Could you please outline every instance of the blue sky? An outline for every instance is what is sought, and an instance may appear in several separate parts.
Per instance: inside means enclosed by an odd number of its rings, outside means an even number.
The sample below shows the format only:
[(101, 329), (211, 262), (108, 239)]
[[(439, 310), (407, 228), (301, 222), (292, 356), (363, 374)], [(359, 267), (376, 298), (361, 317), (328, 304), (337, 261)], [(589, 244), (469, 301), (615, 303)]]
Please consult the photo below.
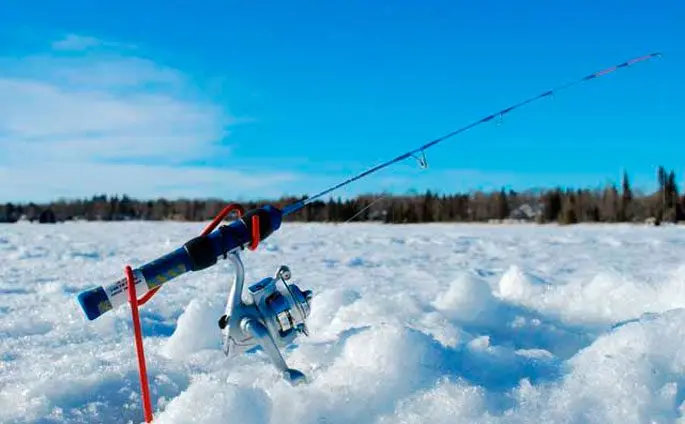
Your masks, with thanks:
[(387, 169), (334, 194), (343, 196), (372, 191), (436, 190), (442, 192), (503, 186), (516, 189), (556, 185), (592, 187), (618, 180), (625, 167), (638, 187), (653, 188), (659, 163), (685, 177), (684, 78), (685, 3), (681, 1), (543, 1), (259, 2), (140, 2), (42, 1), (39, 8), (17, 0), (4, 1), (0, 19), (0, 201), (20, 201), (89, 196), (98, 193), (126, 193), (138, 197), (168, 196), (250, 198), (312, 194), (342, 179), (529, 96), (628, 59), (656, 51), (664, 52), (663, 58), (635, 65), (511, 113), (501, 124), (485, 124), (427, 150), (429, 169), (421, 170), (411, 160)]

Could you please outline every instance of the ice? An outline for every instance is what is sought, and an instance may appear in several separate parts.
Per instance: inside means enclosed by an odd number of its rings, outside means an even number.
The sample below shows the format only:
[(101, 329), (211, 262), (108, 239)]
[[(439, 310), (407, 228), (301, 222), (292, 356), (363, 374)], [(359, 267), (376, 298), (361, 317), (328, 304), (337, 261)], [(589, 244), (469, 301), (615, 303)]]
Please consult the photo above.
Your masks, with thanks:
[[(430, 224), (393, 226), (366, 224), (286, 224), (255, 252), (244, 252), (247, 284), (272, 274), (282, 263), (290, 266), (295, 284), (314, 291), (313, 308), (308, 324), (312, 336), (299, 338), (285, 354), (288, 365), (304, 372), (310, 381), (301, 387), (287, 384), (260, 350), (227, 360), (222, 351), (219, 323), (233, 276), (230, 262), (174, 279), (140, 309), (155, 421), (161, 423), (427, 423), (685, 423), (685, 228), (677, 226), (586, 225), (568, 226)], [(0, 423), (143, 423), (130, 309), (126, 305), (91, 322), (85, 318), (75, 298), (80, 290), (119, 279), (127, 262), (135, 266), (161, 256), (198, 234), (204, 223), (141, 222), (81, 223), (50, 225), (28, 223), (0, 226)]]

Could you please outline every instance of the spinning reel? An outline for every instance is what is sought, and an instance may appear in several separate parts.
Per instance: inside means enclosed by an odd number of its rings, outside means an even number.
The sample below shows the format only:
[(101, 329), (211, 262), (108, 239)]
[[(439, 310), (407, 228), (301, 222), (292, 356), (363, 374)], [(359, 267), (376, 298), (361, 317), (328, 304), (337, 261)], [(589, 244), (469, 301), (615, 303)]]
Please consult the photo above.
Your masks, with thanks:
[[(301, 291), (298, 286), (287, 282), (292, 277), (288, 266), (281, 265), (273, 277), (267, 277), (250, 286), (247, 299), (243, 299), (244, 275), (244, 266), (237, 252), (231, 252), (228, 256), (236, 268), (234, 281), (229, 294), (224, 315), (220, 318), (218, 323), (223, 335), (223, 348), (227, 358), (259, 346), (267, 354), (274, 365), (288, 382), (294, 385), (306, 382), (306, 376), (300, 371), (288, 367), (279, 349), (289, 346), (300, 333), (309, 336), (306, 321), (310, 313), (310, 303), (313, 295), (311, 290)], [(280, 280), (282, 287), (277, 287)]]

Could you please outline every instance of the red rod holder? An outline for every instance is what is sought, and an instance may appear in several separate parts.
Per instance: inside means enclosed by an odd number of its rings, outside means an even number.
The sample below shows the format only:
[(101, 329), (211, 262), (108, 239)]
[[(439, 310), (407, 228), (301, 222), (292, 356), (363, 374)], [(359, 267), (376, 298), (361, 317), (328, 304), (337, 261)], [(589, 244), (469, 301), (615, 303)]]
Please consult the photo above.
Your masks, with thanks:
[(220, 212), (212, 221), (201, 233), (202, 236), (207, 235), (213, 231), (219, 224), (228, 214), (234, 210), (237, 210), (238, 216), (240, 219), (244, 213), (244, 208), (240, 204), (234, 203), (226, 206)]
[[(153, 419), (146, 365), (144, 353), (143, 339), (139, 315), (139, 306), (143, 305), (151, 299), (161, 287), (161, 286), (155, 288), (146, 293), (141, 299), (137, 299), (134, 276), (131, 266), (127, 265), (125, 271), (129, 293), (129, 302), (131, 306), (136, 351), (137, 355), (143, 408), (146, 423), (151, 423)], [(232, 211), (237, 210), (239, 219), (244, 213), (244, 209), (240, 204), (234, 203), (226, 206), (222, 210), (201, 233), (202, 236), (207, 235), (213, 231), (226, 217)], [(260, 238), (259, 221), (259, 217), (255, 214), (252, 218), (252, 239), (248, 249), (254, 250), (258, 247)]]
[(144, 414), (146, 423), (151, 423), (153, 419), (147, 375), (146, 364), (144, 354), (144, 350), (141, 327), (139, 317), (138, 303), (136, 293), (135, 281), (131, 267), (127, 264), (125, 270), (129, 292), (129, 301), (131, 305), (135, 339), (135, 344), (138, 361), (140, 383)]

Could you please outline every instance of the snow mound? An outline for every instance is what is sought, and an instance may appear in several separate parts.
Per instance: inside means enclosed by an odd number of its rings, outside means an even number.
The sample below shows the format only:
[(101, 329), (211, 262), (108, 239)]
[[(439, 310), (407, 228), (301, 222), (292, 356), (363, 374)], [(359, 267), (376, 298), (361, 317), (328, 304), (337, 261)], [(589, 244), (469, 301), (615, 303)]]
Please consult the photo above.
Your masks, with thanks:
[(520, 301), (538, 296), (545, 292), (546, 284), (542, 279), (529, 272), (526, 272), (518, 266), (513, 265), (504, 273), (499, 282), (499, 296), (507, 300)]
[(336, 324), (336, 318), (339, 312), (360, 299), (361, 295), (356, 290), (338, 288), (324, 290), (320, 293), (316, 293), (313, 299), (313, 304), (316, 306), (312, 308), (311, 314), (307, 322), (312, 338), (316, 340), (335, 339), (337, 333), (344, 325)]
[(595, 342), (568, 361), (568, 372), (559, 382), (535, 387), (524, 380), (517, 391), (517, 400), (523, 408), (514, 417), (519, 421), (556, 422), (619, 423), (660, 423), (677, 422), (685, 411), (685, 343), (685, 310), (678, 309), (653, 317), (647, 317), (624, 325), (615, 330), (600, 337)]
[(488, 282), (471, 275), (464, 275), (452, 282), (446, 292), (442, 293), (434, 300), (433, 305), (438, 310), (451, 319), (463, 322), (479, 322), (492, 320), (492, 313), (498, 304), (497, 300), (493, 295)]
[(420, 424), (424, 423), (441, 424), (449, 424), (495, 422), (489, 415), (486, 403), (485, 392), (482, 388), (472, 386), (462, 381), (453, 382), (441, 381), (435, 387), (417, 394), (400, 402), (395, 411), (391, 414), (380, 417), (377, 424)]
[(204, 301), (193, 299), (188, 305), (184, 312), (179, 316), (175, 330), (165, 343), (162, 349), (162, 354), (171, 359), (182, 359), (194, 353), (207, 349), (220, 349), (221, 340), (221, 334), (218, 324), (219, 317), (223, 314), (224, 308), (220, 303)]
[(685, 267), (680, 266), (672, 273), (654, 281), (636, 280), (617, 270), (607, 270), (598, 272), (588, 280), (584, 278), (566, 285), (552, 285), (531, 274), (523, 272), (519, 267), (512, 266), (502, 277), (499, 283), (499, 295), (509, 302), (530, 308), (551, 316), (555, 316), (569, 323), (593, 326), (606, 326), (619, 321), (636, 318), (646, 312), (662, 312), (674, 308), (685, 307)]
[(259, 424), (268, 422), (272, 412), (271, 404), (268, 394), (259, 389), (241, 387), (208, 375), (200, 375), (194, 379), (189, 388), (168, 403), (163, 413), (155, 417), (154, 422), (161, 424), (222, 423)]

